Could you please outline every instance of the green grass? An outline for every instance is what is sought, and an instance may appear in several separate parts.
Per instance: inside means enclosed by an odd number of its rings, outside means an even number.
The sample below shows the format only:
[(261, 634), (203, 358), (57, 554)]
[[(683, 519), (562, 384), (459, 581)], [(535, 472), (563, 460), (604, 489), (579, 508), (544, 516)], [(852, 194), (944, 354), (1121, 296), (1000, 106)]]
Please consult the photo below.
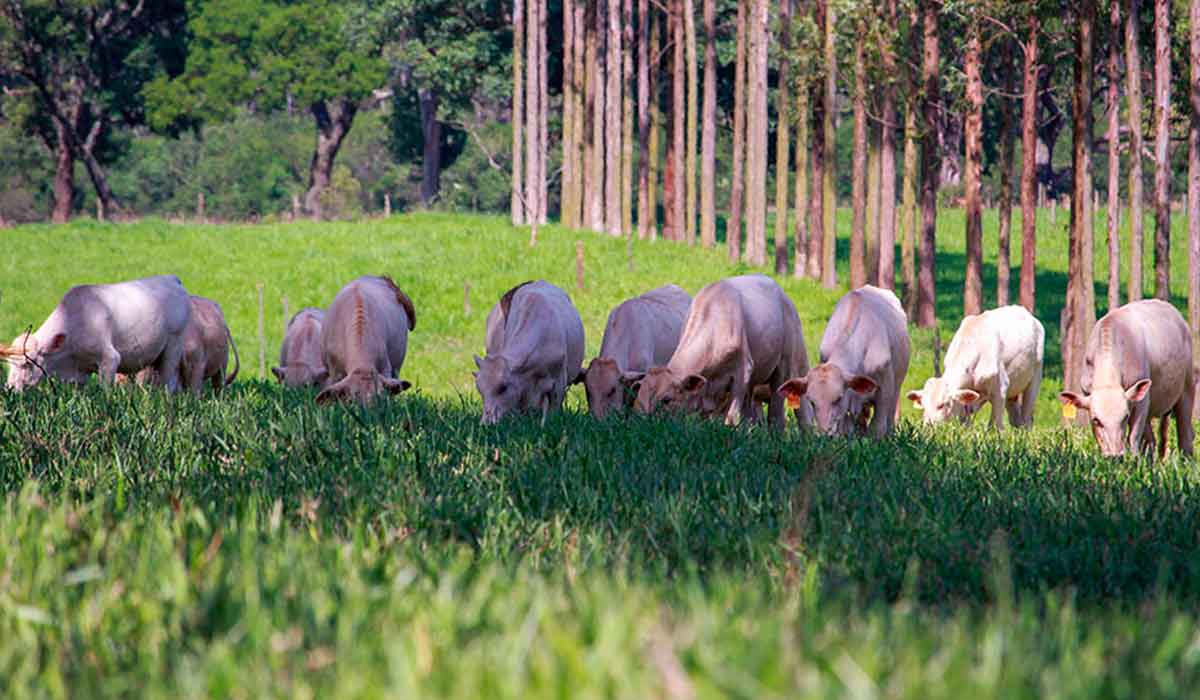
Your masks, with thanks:
[[(290, 392), (264, 381), (239, 382), (220, 398), (171, 397), (133, 387), (47, 385), (21, 396), (0, 392), (0, 691), (4, 697), (152, 696), (159, 697), (785, 697), (1186, 697), (1200, 681), (1200, 473), (1190, 461), (1102, 460), (1086, 434), (1059, 429), (1047, 404), (1034, 431), (994, 435), (983, 427), (928, 430), (908, 419), (887, 443), (833, 441), (697, 421), (631, 417), (598, 424), (576, 411), (483, 427), (469, 373), (492, 299), (517, 281), (544, 276), (572, 292), (595, 350), (608, 308), (623, 297), (671, 280), (691, 290), (733, 271), (720, 255), (666, 243), (636, 245), (636, 273), (626, 272), (623, 242), (548, 227), (532, 251), (523, 232), (488, 217), (410, 216), (355, 224), (197, 227), (156, 224), (20, 228), (7, 234), (0, 330), (6, 336), (42, 319), (68, 284), (169, 271), (224, 305), (251, 376), (257, 369), (255, 281), (267, 285), (269, 362), (282, 332), (278, 296), (288, 294), (292, 307), (326, 303), (345, 280), (362, 273), (390, 272), (417, 303), (418, 322), (404, 373), (420, 390), (374, 407), (315, 408), (311, 392)], [(784, 284), (803, 315), (811, 354), (837, 294), (791, 280)], [(962, 278), (952, 212), (943, 239), (942, 279)], [(1063, 242), (1046, 239), (1042, 291), (1053, 290)], [(929, 373), (928, 334), (920, 334), (910, 385)], [(587, 245), (587, 286), (574, 291), (574, 243)], [(463, 281), (472, 283), (472, 313), (462, 310)], [(957, 309), (943, 303), (944, 328), (956, 326)], [(1062, 304), (1046, 292), (1039, 309)]]

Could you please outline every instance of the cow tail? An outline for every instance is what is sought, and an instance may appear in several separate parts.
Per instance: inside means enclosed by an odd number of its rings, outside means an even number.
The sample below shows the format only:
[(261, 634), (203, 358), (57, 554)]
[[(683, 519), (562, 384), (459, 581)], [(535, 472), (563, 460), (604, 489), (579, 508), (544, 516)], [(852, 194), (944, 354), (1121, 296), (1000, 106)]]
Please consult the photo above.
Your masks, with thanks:
[(236, 344), (233, 339), (230, 330), (226, 324), (225, 328), (226, 334), (234, 354), (235, 364), (234, 371), (226, 377), (225, 384), (227, 386), (233, 383), (237, 376), (240, 370), (240, 358)]

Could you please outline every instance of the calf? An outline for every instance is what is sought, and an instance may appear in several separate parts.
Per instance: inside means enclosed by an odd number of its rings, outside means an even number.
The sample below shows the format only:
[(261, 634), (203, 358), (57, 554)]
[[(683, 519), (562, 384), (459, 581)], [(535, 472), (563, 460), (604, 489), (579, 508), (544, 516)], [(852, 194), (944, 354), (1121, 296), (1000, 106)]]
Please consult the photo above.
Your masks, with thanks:
[(1104, 456), (1119, 456), (1127, 452), (1153, 452), (1155, 440), (1150, 424), (1151, 419), (1158, 418), (1160, 431), (1159, 458), (1166, 457), (1169, 413), (1174, 415), (1180, 450), (1186, 455), (1192, 456), (1194, 432), (1192, 417), (1196, 380), (1192, 365), (1192, 344), (1189, 329), (1181, 314), (1171, 304), (1158, 300), (1140, 300), (1111, 311), (1098, 322), (1090, 334), (1081, 382), (1082, 394), (1066, 391), (1058, 394), (1066, 413), (1081, 409), (1090, 412), (1092, 430)]
[[(776, 282), (764, 275), (746, 275), (726, 279), (707, 285), (695, 297), (677, 348), (666, 365), (651, 368), (639, 384), (635, 407), (639, 412), (650, 413), (661, 407), (686, 410), (709, 416), (724, 414), (726, 424), (738, 424), (746, 416), (756, 419), (761, 418), (761, 409), (755, 401), (755, 386), (766, 383), (770, 391), (770, 422), (773, 428), (782, 429), (784, 425), (784, 398), (774, 393), (789, 377), (807, 372), (808, 366), (800, 319), (793, 304)], [(807, 412), (798, 409), (795, 416), (803, 426), (808, 422)]]
[(666, 364), (676, 349), (692, 303), (690, 295), (677, 285), (667, 285), (620, 303), (609, 315), (599, 353), (578, 378), (584, 385), (590, 411), (595, 418), (603, 419), (612, 411), (633, 403), (632, 385), (651, 367)]
[(779, 390), (791, 406), (808, 404), (813, 412), (817, 427), (823, 433), (833, 435), (869, 434), (878, 438), (886, 437), (894, 429), (900, 389), (907, 372), (910, 356), (910, 344), (905, 313), (893, 292), (871, 286), (864, 286), (845, 295), (838, 302), (823, 336), (819, 355), (821, 363), (804, 376), (788, 380)]
[[(191, 307), (191, 317), (184, 334), (184, 352), (181, 364), (181, 382), (199, 396), (204, 381), (209, 380), (214, 390), (218, 391), (234, 381), (240, 369), (240, 358), (220, 306), (215, 301), (193, 295), (190, 299)], [(230, 348), (234, 353), (235, 366), (233, 372), (226, 377)]]
[(1031, 426), (1043, 372), (1044, 330), (1042, 325), (1025, 307), (1012, 305), (965, 317), (947, 350), (944, 376), (927, 379), (921, 391), (909, 391), (906, 397), (922, 408), (926, 423), (940, 423), (953, 416), (968, 422), (986, 401), (992, 405), (991, 424), (998, 429), (1002, 427), (1005, 406), (1011, 425), (1021, 427)]
[(411, 383), (395, 378), (406, 357), (408, 331), (415, 329), (415, 311), (411, 300), (386, 276), (363, 276), (349, 283), (339, 291), (329, 308), (321, 334), (323, 364), (328, 373), (325, 387), (316, 398), (318, 405), (337, 400), (355, 400), (365, 405), (384, 391), (395, 395), (409, 388)]
[(549, 412), (561, 408), (568, 387), (580, 372), (584, 348), (584, 331), (581, 319), (567, 293), (544, 280), (519, 285), (506, 293), (489, 314), (486, 343), (488, 356), (474, 358), (478, 370), (475, 374), (476, 385), (483, 401), (482, 423), (492, 425), (511, 412), (540, 410), (544, 419)]
[(12, 366), (6, 384), (16, 392), (34, 386), (49, 374), (67, 382), (82, 382), (89, 374), (98, 373), (104, 382), (114, 382), (118, 373), (133, 375), (150, 366), (172, 393), (179, 388), (179, 368), (184, 348), (183, 336), (191, 314), (189, 295), (178, 278), (170, 274), (120, 283), (76, 286), (70, 289), (36, 332), (20, 334), (9, 346), (0, 346), (0, 357)]
[(319, 308), (309, 307), (298, 312), (288, 323), (280, 352), (280, 365), (271, 369), (275, 377), (287, 387), (323, 386), (328, 376), (324, 363), (321, 341), (325, 312)]

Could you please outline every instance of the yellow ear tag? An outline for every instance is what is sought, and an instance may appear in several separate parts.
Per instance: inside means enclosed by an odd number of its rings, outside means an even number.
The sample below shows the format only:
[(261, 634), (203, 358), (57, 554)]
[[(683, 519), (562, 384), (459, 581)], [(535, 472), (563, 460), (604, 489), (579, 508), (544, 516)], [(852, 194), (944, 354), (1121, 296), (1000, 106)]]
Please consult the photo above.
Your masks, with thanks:
[(1062, 415), (1065, 420), (1075, 420), (1077, 413), (1077, 407), (1072, 403), (1066, 403), (1062, 405)]
[(799, 409), (801, 405), (801, 401), (799, 396), (793, 395), (788, 395), (786, 399), (787, 407), (793, 410)]

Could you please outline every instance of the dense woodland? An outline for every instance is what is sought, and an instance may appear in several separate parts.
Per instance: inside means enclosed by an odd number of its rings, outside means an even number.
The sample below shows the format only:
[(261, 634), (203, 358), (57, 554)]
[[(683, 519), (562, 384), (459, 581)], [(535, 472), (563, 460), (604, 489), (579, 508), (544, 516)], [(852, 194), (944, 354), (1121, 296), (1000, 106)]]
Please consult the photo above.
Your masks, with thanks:
[[(732, 259), (837, 286), (836, 209), (850, 207), (849, 284), (901, 288), (914, 323), (935, 325), (935, 255), (938, 207), (964, 207), (967, 251), (963, 312), (1015, 301), (1033, 308), (1038, 231), (1032, 214), (1040, 207), (1063, 208), (1073, 255), (1062, 325), (1066, 386), (1075, 386), (1096, 308), (1097, 275), (1107, 280), (1108, 308), (1147, 295), (1170, 296), (1170, 217), (1187, 217), (1190, 244), (1189, 303), (1193, 327), (1200, 324), (1200, 0), (1013, 2), (997, 0), (740, 0), (512, 0), (286, 1), (282, 0), (64, 1), (3, 0), (0, 4), (0, 218), (64, 221), (84, 210), (101, 218), (142, 214), (231, 217), (338, 216), (413, 206), (509, 211), (516, 226), (550, 221), (640, 239), (664, 238), (708, 247), (725, 245)], [(996, 290), (983, 290), (982, 210), (995, 206), (1000, 222)], [(1093, 270), (1095, 245), (1108, 245), (1109, 270)], [(1129, 217), (1131, 245), (1121, 251), (1118, 234), (1120, 216)], [(1141, 279), (1146, 243), (1152, 243), (1154, 279)]]

